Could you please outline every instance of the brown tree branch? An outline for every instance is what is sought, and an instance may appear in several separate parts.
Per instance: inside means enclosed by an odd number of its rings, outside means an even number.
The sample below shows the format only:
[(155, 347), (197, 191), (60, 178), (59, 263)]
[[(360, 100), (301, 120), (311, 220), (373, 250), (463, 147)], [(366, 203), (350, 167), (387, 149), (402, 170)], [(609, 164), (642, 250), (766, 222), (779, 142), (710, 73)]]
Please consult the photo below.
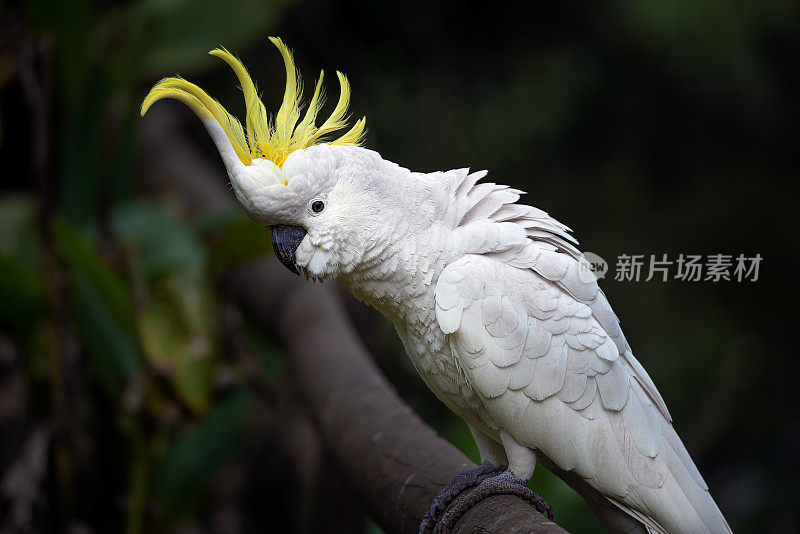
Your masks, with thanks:
[[(370, 358), (347, 318), (342, 302), (334, 288), (309, 284), (294, 277), (275, 261), (263, 260), (231, 271), (226, 285), (262, 326), (276, 328), (286, 352), (292, 377), (327, 448), (373, 519), (388, 532), (416, 532), (420, 520), (435, 495), (453, 475), (475, 465), (428, 426), (400, 399)], [(564, 532), (516, 497), (502, 496), (486, 500), (468, 512), (453, 532)]]
[[(372, 518), (388, 533), (415, 533), (424, 513), (439, 490), (457, 473), (475, 465), (428, 426), (401, 400), (370, 358), (350, 323), (334, 284), (313, 285), (294, 277), (275, 261), (263, 260), (229, 271), (224, 285), (264, 330), (276, 336), (284, 347), (292, 379), (330, 455)], [(166, 122), (156, 123), (156, 116), (167, 112), (166, 106), (148, 117), (143, 139), (145, 176), (156, 191), (169, 186), (174, 193), (178, 184), (188, 184), (180, 193), (194, 212), (205, 209), (205, 200), (210, 199), (209, 210), (227, 202), (211, 191), (218, 190), (214, 184), (198, 183), (200, 177), (214, 174), (206, 170), (182, 177), (174, 176), (185, 166), (174, 164), (178, 153), (188, 157), (194, 151), (181, 141), (177, 128), (167, 134)], [(528, 504), (513, 496), (494, 496), (480, 503), (463, 516), (452, 532), (564, 533), (563, 529), (546, 519)], [(195, 168), (208, 159), (193, 157), (191, 164)], [(161, 141), (149, 140), (148, 129), (158, 133), (152, 137)], [(169, 176), (169, 182), (158, 181), (157, 176)], [(170, 165), (172, 171), (166, 172), (159, 165)]]

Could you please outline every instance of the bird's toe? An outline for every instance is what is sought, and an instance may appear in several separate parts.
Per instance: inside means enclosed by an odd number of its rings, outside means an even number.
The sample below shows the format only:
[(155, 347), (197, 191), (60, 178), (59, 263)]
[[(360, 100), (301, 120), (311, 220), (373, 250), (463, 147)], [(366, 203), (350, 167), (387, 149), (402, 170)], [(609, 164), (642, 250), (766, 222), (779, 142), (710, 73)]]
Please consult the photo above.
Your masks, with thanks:
[(461, 517), (471, 508), (481, 501), (493, 495), (516, 495), (528, 501), (541, 513), (552, 521), (554, 517), (554, 512), (551, 506), (540, 496), (528, 488), (523, 480), (516, 478), (510, 470), (506, 470), (502, 473), (485, 479), (471, 491), (454, 502), (440, 518), (434, 530), (434, 534), (441, 534), (452, 529)]
[(503, 473), (507, 468), (496, 466), (489, 462), (485, 462), (483, 465), (463, 471), (454, 476), (452, 480), (443, 488), (432, 502), (428, 511), (423, 518), (420, 524), (419, 530), (419, 534), (423, 534), (427, 529), (431, 529), (435, 527), (440, 513), (448, 507), (456, 498), (464, 490), (478, 486), (485, 480)]

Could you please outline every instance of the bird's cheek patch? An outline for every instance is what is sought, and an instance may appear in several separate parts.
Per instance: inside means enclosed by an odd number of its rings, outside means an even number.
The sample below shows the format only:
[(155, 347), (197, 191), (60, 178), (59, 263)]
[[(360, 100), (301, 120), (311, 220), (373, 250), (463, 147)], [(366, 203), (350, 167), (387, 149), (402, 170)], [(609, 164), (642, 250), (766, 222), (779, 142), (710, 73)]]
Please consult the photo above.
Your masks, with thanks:
[(310, 274), (317, 277), (326, 277), (334, 274), (334, 260), (332, 252), (313, 246), (307, 238), (301, 243), (296, 252), (297, 265), (305, 267)]
[(312, 257), (308, 267), (309, 272), (314, 275), (320, 277), (324, 277), (333, 274), (332, 255), (329, 251), (325, 251), (320, 249), (317, 249)]
[(304, 267), (307, 267), (313, 255), (316, 248), (312, 243), (310, 236), (306, 236), (306, 238), (302, 240), (300, 244), (297, 248), (295, 252), (297, 265)]

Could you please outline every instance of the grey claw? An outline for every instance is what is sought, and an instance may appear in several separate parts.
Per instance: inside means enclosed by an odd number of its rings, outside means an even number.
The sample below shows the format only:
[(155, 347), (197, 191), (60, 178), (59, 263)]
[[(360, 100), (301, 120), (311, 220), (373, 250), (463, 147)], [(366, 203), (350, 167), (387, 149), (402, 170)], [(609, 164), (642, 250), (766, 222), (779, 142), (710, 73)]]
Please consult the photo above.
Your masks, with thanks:
[(442, 516), (437, 523), (433, 534), (439, 534), (452, 529), (465, 512), (479, 502), (493, 495), (516, 495), (526, 500), (534, 506), (534, 508), (552, 521), (554, 517), (553, 509), (543, 498), (528, 488), (523, 480), (516, 478), (510, 470), (506, 470), (498, 475), (484, 479), (475, 489), (457, 500)]
[(428, 511), (421, 521), (418, 533), (423, 534), (427, 529), (431, 528), (437, 531), (437, 520), (440, 513), (445, 510), (455, 499), (460, 493), (469, 488), (476, 487), (486, 479), (500, 474), (506, 470), (506, 468), (493, 465), (489, 462), (485, 462), (483, 465), (458, 473), (451, 480), (439, 493), (433, 501)]

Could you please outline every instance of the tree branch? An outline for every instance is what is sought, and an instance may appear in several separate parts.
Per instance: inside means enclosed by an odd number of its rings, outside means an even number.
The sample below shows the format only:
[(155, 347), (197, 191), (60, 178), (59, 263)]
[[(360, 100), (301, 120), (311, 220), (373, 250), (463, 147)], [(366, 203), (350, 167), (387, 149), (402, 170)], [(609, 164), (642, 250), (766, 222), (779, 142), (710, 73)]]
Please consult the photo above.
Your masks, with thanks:
[[(276, 262), (263, 260), (231, 271), (226, 286), (263, 327), (277, 328), (288, 358), (291, 375), (327, 448), (371, 516), (388, 532), (416, 532), (420, 520), (433, 498), (452, 476), (475, 465), (423, 422), (399, 397), (369, 357), (348, 320), (342, 303), (333, 287), (313, 285), (294, 277)], [(471, 510), (458, 524), (453, 532), (564, 532), (516, 497), (502, 496), (488, 499)]]
[[(370, 358), (350, 323), (334, 284), (312, 285), (293, 276), (275, 261), (262, 260), (227, 273), (224, 285), (263, 329), (278, 337), (284, 347), (292, 379), (330, 455), (372, 518), (388, 533), (416, 533), (421, 518), (440, 489), (457, 473), (475, 465), (428, 426), (401, 400)], [(563, 529), (548, 520), (528, 504), (513, 496), (495, 496), (481, 502), (463, 516), (452, 532), (564, 533)], [(180, 154), (188, 155), (192, 149), (181, 145), (179, 130), (175, 129), (165, 138), (164, 124), (149, 123), (143, 137), (145, 177), (169, 176), (169, 183), (151, 183), (154, 189), (192, 183), (183, 193), (194, 211), (204, 209), (204, 199), (214, 198), (208, 207), (217, 209), (224, 201), (209, 192), (215, 189), (214, 185), (197, 183), (198, 177), (213, 174), (208, 172), (197, 173), (184, 179), (173, 174), (185, 166), (173, 165), (170, 174), (156, 168)], [(162, 141), (148, 141), (148, 129), (157, 132)], [(193, 158), (192, 165), (197, 166), (206, 158)], [(165, 107), (148, 119), (167, 112)]]

